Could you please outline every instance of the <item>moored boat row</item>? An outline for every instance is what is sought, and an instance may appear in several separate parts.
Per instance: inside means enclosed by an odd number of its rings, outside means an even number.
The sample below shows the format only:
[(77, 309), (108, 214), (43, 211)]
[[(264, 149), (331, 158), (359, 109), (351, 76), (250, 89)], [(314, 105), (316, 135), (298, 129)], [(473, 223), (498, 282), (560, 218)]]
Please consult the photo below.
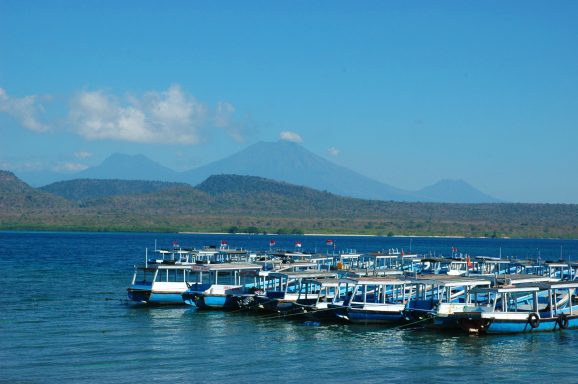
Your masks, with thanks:
[(186, 304), (202, 309), (245, 311), (290, 318), (299, 318), (321, 322), (332, 322), (395, 325), (486, 334), (549, 331), (578, 328), (577, 265), (566, 263), (532, 263), (486, 257), (472, 258), (468, 256), (459, 258), (423, 257), (391, 251), (362, 254), (351, 251), (323, 255), (303, 252), (273, 252), (257, 254), (243, 250), (231, 250), (223, 246), (201, 255), (193, 250), (172, 249), (156, 253), (162, 257), (145, 260), (145, 265), (137, 266), (128, 293), (130, 302), (148, 304)]

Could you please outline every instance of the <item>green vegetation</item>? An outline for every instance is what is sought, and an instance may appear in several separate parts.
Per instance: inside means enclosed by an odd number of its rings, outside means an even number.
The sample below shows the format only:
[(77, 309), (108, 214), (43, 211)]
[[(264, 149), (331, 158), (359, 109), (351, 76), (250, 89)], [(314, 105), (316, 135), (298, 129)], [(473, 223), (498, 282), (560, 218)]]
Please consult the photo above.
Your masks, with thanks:
[(78, 179), (76, 180), (64, 181), (58, 182), (39, 188), (40, 190), (74, 201), (87, 201), (111, 196), (122, 195), (134, 195), (152, 193), (162, 191), (170, 188), (186, 186), (188, 184), (155, 181), (133, 180), (111, 180), (89, 179)]
[[(307, 188), (255, 177), (226, 175), (212, 176), (196, 188), (184, 184), (164, 185), (162, 189), (149, 193), (127, 189), (125, 194), (84, 199), (80, 194), (73, 201), (31, 188), (8, 172), (0, 172), (0, 229), (107, 231), (169, 231), (296, 234), (305, 233), (344, 233), (389, 236), (399, 235), (430, 236), (578, 238), (578, 205), (556, 204), (455, 204), (390, 202), (347, 198)], [(106, 190), (106, 180), (95, 185), (101, 190)]]

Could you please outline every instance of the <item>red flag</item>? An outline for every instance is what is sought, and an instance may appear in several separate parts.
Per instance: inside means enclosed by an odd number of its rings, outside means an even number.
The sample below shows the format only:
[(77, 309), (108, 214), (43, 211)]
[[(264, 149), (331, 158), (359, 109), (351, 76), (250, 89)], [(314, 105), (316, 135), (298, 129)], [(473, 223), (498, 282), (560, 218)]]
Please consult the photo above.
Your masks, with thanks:
[(225, 240), (221, 240), (220, 244), (222, 245), (226, 245), (229, 243)]
[(299, 241), (296, 241), (295, 244), (296, 247), (301, 247), (302, 245), (303, 244)]
[(326, 241), (326, 245), (328, 246), (332, 246), (334, 244), (333, 240), (329, 239), (327, 240)]
[(274, 246), (276, 243), (276, 241), (274, 240), (270, 240), (269, 244), (270, 246)]

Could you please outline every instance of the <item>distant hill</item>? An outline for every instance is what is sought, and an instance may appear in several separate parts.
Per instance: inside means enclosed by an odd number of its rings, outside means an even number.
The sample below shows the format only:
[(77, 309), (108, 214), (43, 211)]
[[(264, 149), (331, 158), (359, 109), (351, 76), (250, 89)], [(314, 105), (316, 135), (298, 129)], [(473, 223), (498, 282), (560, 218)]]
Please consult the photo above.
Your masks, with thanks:
[(184, 217), (193, 214), (220, 214), (220, 212), (212, 212), (212, 198), (205, 193), (187, 184), (180, 184), (175, 187), (145, 194), (135, 195), (123, 195), (111, 196), (89, 201), (84, 206), (91, 209), (96, 209), (100, 212), (111, 212), (133, 216), (145, 215), (151, 218), (167, 216), (180, 215)]
[(285, 141), (276, 142), (259, 142), (229, 157), (183, 173), (181, 180), (196, 185), (212, 175), (225, 174), (247, 175), (256, 176), (281, 181), (325, 191), (344, 196), (380, 200), (411, 201), (428, 200), (412, 192), (402, 190), (376, 181), (344, 167), (339, 166), (312, 153), (298, 144)]
[(69, 200), (78, 201), (86, 201), (101, 198), (120, 195), (137, 195), (157, 192), (177, 187), (187, 186), (187, 184), (181, 183), (155, 181), (133, 180), (114, 180), (92, 179), (79, 179), (75, 180), (57, 182), (40, 188), (40, 190), (57, 195)]
[(214, 175), (198, 185), (197, 189), (213, 197), (212, 210), (229, 214), (256, 215), (267, 215), (292, 217), (299, 216), (309, 216), (313, 215), (321, 217), (340, 215), (345, 217), (352, 215), (347, 202), (363, 202), (363, 200), (358, 200), (320, 191), (310, 188), (253, 176), (225, 175)]
[[(253, 176), (225, 175), (211, 176), (196, 188), (182, 184), (148, 193), (110, 196), (84, 200), (81, 204), (32, 188), (18, 179), (11, 172), (0, 172), (0, 229), (51, 229), (106, 231), (200, 231), (227, 232), (247, 228), (252, 232), (300, 233), (304, 232), (327, 233), (357, 233), (381, 235), (398, 235), (546, 237), (578, 238), (578, 205), (560, 204), (458, 204), (389, 202), (343, 197), (327, 192)], [(92, 186), (98, 190), (111, 183), (106, 180), (96, 180)]]
[(16, 211), (21, 212), (22, 209), (39, 209), (64, 208), (73, 206), (68, 201), (60, 197), (33, 188), (19, 179), (11, 172), (0, 170), (0, 209), (5, 212), (10, 211)]
[(164, 191), (135, 197), (121, 196), (100, 200), (92, 207), (101, 212), (109, 210), (117, 215), (134, 212), (149, 217), (159, 217), (169, 225), (185, 228), (203, 228), (225, 230), (229, 227), (252, 226), (269, 232), (284, 228), (302, 228), (311, 232), (330, 232), (420, 235), (504, 236), (521, 237), (550, 237), (555, 236), (574, 237), (578, 235), (578, 205), (546, 204), (459, 204), (388, 202), (350, 198), (291, 184), (253, 176), (217, 175), (208, 178), (196, 188), (188, 187), (169, 189)]
[(178, 181), (180, 178), (179, 173), (154, 161), (142, 155), (127, 155), (118, 153), (110, 156), (97, 166), (89, 168), (76, 174), (75, 179), (109, 179), (132, 180), (167, 181)]
[(445, 179), (417, 191), (419, 195), (427, 197), (430, 201), (448, 203), (499, 203), (504, 201), (497, 199), (478, 190), (468, 183), (462, 180), (449, 180)]

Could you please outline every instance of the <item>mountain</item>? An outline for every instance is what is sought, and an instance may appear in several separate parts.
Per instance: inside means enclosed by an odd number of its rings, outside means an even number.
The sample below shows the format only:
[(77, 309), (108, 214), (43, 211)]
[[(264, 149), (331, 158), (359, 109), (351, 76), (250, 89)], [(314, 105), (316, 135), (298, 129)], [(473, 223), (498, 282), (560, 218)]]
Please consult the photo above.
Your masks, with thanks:
[(212, 175), (229, 174), (257, 176), (326, 191), (343, 196), (380, 200), (411, 201), (428, 200), (412, 192), (406, 191), (378, 182), (349, 169), (335, 164), (316, 155), (295, 143), (284, 141), (276, 142), (259, 142), (231, 156), (198, 168), (182, 173), (181, 180), (195, 185)]
[(431, 201), (443, 203), (499, 203), (504, 202), (480, 191), (468, 183), (462, 180), (451, 180), (445, 179), (424, 188), (416, 192), (419, 195), (426, 197)]
[[(256, 176), (290, 183), (349, 197), (387, 201), (426, 202), (464, 202), (473, 203), (498, 202), (499, 200), (485, 194), (464, 182), (444, 180), (432, 186), (427, 187), (419, 191), (407, 191), (377, 181), (344, 167), (335, 164), (307, 150), (299, 144), (283, 141), (276, 142), (258, 142), (233, 155), (195, 169), (180, 173), (163, 166), (142, 155), (131, 155), (113, 154), (99, 165), (74, 174), (61, 174), (60, 180), (89, 179), (144, 180), (150, 181), (179, 182), (197, 185), (212, 175), (231, 174)], [(27, 181), (35, 180), (35, 186), (48, 184), (37, 182), (41, 180), (54, 183), (56, 175), (46, 173), (43, 180), (38, 176), (19, 174)], [(134, 185), (114, 186), (112, 192), (100, 191), (98, 196), (118, 195), (122, 189), (141, 188)], [(67, 192), (60, 189), (59, 195), (74, 198)], [(142, 186), (142, 192), (150, 192), (149, 187)], [(67, 185), (71, 188), (82, 188), (79, 186)]]
[(155, 181), (135, 180), (114, 180), (92, 179), (77, 179), (75, 180), (63, 181), (54, 183), (40, 188), (40, 190), (57, 195), (69, 200), (78, 201), (86, 201), (105, 197), (121, 195), (137, 195), (157, 192), (180, 186), (185, 186), (188, 184), (180, 183)]
[(167, 167), (161, 165), (142, 155), (128, 155), (116, 153), (110, 156), (97, 166), (89, 168), (76, 174), (74, 179), (111, 179), (134, 180), (169, 181), (179, 181), (179, 173)]
[(0, 170), (0, 208), (3, 213), (10, 211), (16, 211), (20, 214), (20, 210), (24, 208), (35, 209), (42, 209), (59, 208), (73, 206), (69, 202), (62, 198), (33, 188), (18, 178), (11, 172)]

